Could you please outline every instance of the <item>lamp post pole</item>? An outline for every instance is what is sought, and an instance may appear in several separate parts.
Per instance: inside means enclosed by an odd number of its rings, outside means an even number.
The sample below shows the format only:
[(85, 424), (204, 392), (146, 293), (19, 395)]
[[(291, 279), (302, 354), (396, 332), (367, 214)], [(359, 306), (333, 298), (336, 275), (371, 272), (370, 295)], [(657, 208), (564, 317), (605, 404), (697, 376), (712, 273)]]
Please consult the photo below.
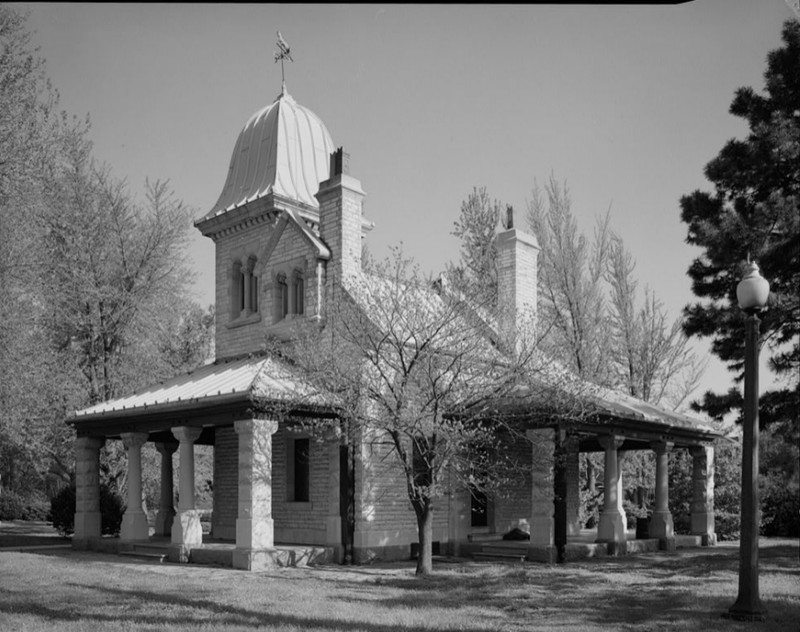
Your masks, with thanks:
[(745, 372), (741, 507), (741, 533), (740, 544), (739, 589), (737, 600), (728, 610), (727, 616), (733, 619), (751, 621), (760, 621), (764, 619), (765, 610), (759, 596), (758, 546), (759, 520), (758, 470), (759, 466), (759, 414), (758, 401), (759, 311), (765, 307), (770, 285), (759, 275), (757, 265), (751, 263), (747, 274), (737, 288), (739, 304), (747, 314), (745, 325)]

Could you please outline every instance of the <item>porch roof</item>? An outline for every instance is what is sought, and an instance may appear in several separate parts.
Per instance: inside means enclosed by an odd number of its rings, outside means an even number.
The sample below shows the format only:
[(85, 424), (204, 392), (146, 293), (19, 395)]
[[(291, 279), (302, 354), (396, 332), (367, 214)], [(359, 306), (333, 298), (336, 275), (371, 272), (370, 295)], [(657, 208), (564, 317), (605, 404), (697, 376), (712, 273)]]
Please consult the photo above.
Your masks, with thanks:
[(112, 426), (115, 422), (131, 424), (168, 418), (177, 421), (196, 416), (210, 418), (225, 411), (227, 416), (242, 414), (262, 403), (289, 403), (297, 401), (299, 396), (308, 409), (318, 407), (320, 412), (326, 407), (325, 398), (311, 389), (288, 363), (262, 354), (253, 354), (245, 356), (221, 359), (139, 390), (129, 395), (105, 402), (74, 412), (66, 421), (78, 429), (102, 430), (105, 425)]

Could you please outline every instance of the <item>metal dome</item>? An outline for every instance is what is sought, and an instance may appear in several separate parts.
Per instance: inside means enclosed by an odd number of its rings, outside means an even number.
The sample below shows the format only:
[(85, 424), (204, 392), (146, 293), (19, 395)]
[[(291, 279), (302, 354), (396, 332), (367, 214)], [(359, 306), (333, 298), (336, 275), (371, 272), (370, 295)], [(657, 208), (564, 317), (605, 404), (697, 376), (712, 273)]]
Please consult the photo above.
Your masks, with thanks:
[(334, 143), (324, 123), (312, 112), (298, 103), (284, 90), (273, 103), (253, 114), (240, 133), (233, 152), (226, 181), (219, 199), (204, 219), (209, 219), (272, 193), (291, 199), (314, 208), (319, 208), (315, 196), (320, 182), (329, 178), (329, 158), (334, 149)]

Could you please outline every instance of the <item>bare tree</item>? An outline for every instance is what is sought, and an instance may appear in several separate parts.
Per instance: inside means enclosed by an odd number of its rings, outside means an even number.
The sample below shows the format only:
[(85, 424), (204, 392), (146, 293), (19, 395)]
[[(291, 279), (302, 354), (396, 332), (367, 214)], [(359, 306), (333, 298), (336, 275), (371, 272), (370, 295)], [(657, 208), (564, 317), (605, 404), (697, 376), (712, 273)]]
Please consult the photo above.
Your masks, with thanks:
[(609, 286), (608, 313), (611, 332), (611, 351), (617, 379), (615, 385), (635, 397), (654, 404), (664, 404), (677, 410), (697, 387), (706, 363), (700, 361), (689, 346), (689, 340), (682, 330), (682, 319), (678, 318), (670, 323), (662, 304), (649, 289), (645, 288), (643, 304), (638, 305), (638, 283), (633, 276), (635, 265), (621, 238), (614, 233), (611, 238), (605, 278)]
[[(527, 441), (516, 425), (516, 413), (534, 414), (529, 403), (535, 401), (540, 412), (550, 403), (557, 410), (552, 389), (542, 379), (543, 363), (521, 327), (513, 342), (500, 340), (490, 324), (478, 316), (476, 306), (445, 286), (424, 276), (398, 252), (393, 259), (369, 268), (330, 304), (324, 326), (302, 329), (283, 351), (307, 376), (311, 399), (326, 392), (334, 403), (351, 440), (373, 452), (361, 467), (384, 467), (380, 484), (403, 486), (416, 516), (420, 550), (416, 571), (419, 575), (431, 573), (433, 515), (438, 500), (450, 489), (459, 486), (487, 493), (520, 476), (520, 466), (502, 446), (504, 441)], [(329, 428), (330, 422), (310, 421), (310, 427)]]
[(540, 320), (552, 325), (551, 336), (545, 343), (549, 352), (558, 357), (580, 377), (605, 385), (609, 373), (607, 323), (605, 318), (606, 304), (602, 283), (608, 255), (609, 235), (609, 213), (597, 222), (593, 242), (589, 242), (579, 230), (572, 209), (567, 183), (560, 184), (552, 175), (543, 188), (535, 186), (528, 207), (528, 222), (541, 247), (539, 262), (539, 298)]

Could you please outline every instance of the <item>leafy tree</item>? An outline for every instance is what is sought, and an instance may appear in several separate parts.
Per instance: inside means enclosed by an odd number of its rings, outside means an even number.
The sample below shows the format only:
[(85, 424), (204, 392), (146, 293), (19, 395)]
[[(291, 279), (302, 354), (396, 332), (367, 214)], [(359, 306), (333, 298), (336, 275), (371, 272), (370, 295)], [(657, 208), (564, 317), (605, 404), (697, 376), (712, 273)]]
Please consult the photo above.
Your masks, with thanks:
[(77, 134), (83, 126), (57, 113), (58, 97), (47, 81), (44, 62), (33, 47), (25, 23), (26, 17), (7, 5), (0, 5), (0, 490), (12, 489), (26, 497), (37, 492), (48, 494), (67, 481), (70, 460), (71, 434), (62, 422), (67, 409), (79, 402), (69, 360), (50, 346), (41, 295), (41, 265), (47, 253), (42, 246), (43, 228), (36, 218), (42, 202), (42, 191), (47, 187), (46, 166), (54, 160), (62, 136), (71, 127)]
[[(44, 61), (31, 46), (24, 15), (5, 5), (0, 5), (0, 491), (7, 488), (26, 496), (50, 497), (69, 482), (73, 467), (72, 430), (63, 422), (69, 411), (100, 401), (205, 360), (213, 333), (213, 312), (205, 313), (187, 299), (186, 290), (191, 277), (185, 266), (185, 243), (192, 223), (187, 208), (173, 196), (166, 183), (147, 184), (144, 204), (129, 193), (125, 182), (112, 177), (110, 168), (97, 166), (92, 156), (88, 119), (78, 120), (58, 111), (58, 96), (47, 80)], [(111, 482), (119, 478), (123, 458), (107, 461)]]
[(461, 240), (460, 260), (458, 264), (449, 266), (448, 273), (454, 284), (462, 291), (475, 294), (475, 300), (490, 307), (495, 307), (497, 302), (497, 250), (495, 240), (496, 229), (502, 213), (502, 204), (496, 200), (492, 201), (488, 195), (485, 187), (475, 188), (462, 204), (459, 219), (454, 225), (453, 235)]
[[(370, 267), (332, 302), (323, 328), (314, 326), (296, 333), (292, 342), (279, 350), (301, 368), (311, 388), (306, 398), (313, 404), (321, 392), (334, 398), (349, 441), (370, 451), (372, 457), (359, 462), (361, 467), (382, 468), (380, 477), (366, 477), (362, 480), (396, 481), (403, 485), (416, 517), (420, 549), (416, 574), (431, 573), (433, 515), (437, 503), (449, 489), (461, 487), (485, 494), (522, 473), (510, 450), (502, 450), (503, 441), (527, 441), (517, 435), (512, 419), (496, 407), (499, 400), (509, 404), (532, 401), (534, 390), (542, 407), (556, 396), (535, 385), (539, 359), (523, 330), (504, 354), (492, 344), (488, 324), (478, 317), (474, 305), (459, 294), (422, 276), (415, 267), (398, 252), (392, 260)], [(308, 428), (319, 431), (330, 427), (325, 421), (308, 421)]]
[[(783, 47), (769, 53), (765, 75), (766, 95), (759, 95), (750, 87), (738, 89), (729, 112), (745, 120), (750, 128), (745, 140), (731, 139), (705, 168), (705, 175), (715, 188), (713, 192), (696, 191), (681, 198), (681, 219), (688, 225), (687, 242), (703, 250), (688, 269), (694, 294), (703, 301), (686, 306), (684, 329), (689, 336), (712, 337), (712, 351), (741, 378), (743, 369), (743, 319), (734, 293), (741, 274), (741, 264), (748, 259), (756, 260), (772, 288), (767, 310), (762, 317), (761, 342), (770, 349), (770, 368), (784, 379), (785, 386), (767, 393), (762, 399), (761, 423), (766, 425), (781, 419), (791, 419), (796, 429), (800, 386), (800, 302), (798, 291), (800, 284), (800, 134), (800, 23), (791, 19), (785, 23), (782, 33)], [(736, 388), (723, 395), (708, 393), (699, 407), (718, 417), (741, 405), (741, 396)]]

